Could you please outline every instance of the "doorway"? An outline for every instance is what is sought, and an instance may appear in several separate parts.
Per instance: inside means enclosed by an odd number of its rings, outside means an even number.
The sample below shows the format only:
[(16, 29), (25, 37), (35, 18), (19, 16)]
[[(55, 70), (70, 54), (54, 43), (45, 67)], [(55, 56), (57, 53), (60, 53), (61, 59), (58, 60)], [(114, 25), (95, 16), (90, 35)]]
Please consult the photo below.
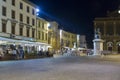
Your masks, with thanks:
[(112, 47), (110, 45), (108, 48), (109, 49), (107, 50), (112, 52)]

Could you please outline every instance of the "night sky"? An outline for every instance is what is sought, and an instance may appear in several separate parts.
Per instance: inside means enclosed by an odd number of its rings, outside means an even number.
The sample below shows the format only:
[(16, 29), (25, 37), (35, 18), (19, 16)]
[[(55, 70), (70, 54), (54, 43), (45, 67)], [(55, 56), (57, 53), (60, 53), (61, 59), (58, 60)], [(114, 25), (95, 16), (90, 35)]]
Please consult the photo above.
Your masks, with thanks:
[(93, 26), (93, 21), (95, 17), (102, 17), (106, 16), (107, 12), (108, 11), (112, 11), (116, 9), (117, 9), (120, 4), (120, 0), (29, 0), (31, 1), (37, 5), (38, 5), (41, 11), (39, 16), (48, 20), (52, 20), (56, 21), (60, 24), (60, 28), (64, 29), (64, 30), (76, 33), (82, 35), (86, 35), (88, 46), (90, 48), (92, 47), (93, 33), (94, 33)]

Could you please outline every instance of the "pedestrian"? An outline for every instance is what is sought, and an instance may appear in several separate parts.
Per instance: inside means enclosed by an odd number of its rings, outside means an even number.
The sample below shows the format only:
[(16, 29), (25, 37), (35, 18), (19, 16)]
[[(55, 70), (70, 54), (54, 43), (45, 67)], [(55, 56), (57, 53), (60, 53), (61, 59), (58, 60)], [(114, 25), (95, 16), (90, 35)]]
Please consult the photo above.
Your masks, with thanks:
[(3, 50), (0, 46), (0, 58), (3, 58), (4, 56)]
[(19, 54), (19, 58), (22, 59), (24, 59), (24, 51), (22, 47), (21, 46), (18, 50)]
[(48, 58), (49, 56), (49, 51), (46, 51), (46, 54)]
[(17, 59), (17, 52), (15, 48), (12, 50), (13, 58), (16, 59)]

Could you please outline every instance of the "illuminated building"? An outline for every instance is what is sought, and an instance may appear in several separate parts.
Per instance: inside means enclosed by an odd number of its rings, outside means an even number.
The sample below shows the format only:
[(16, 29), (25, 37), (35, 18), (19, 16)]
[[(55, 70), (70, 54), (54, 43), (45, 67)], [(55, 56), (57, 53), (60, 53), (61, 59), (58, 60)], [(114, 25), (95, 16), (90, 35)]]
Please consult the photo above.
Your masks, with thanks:
[(113, 52), (120, 53), (120, 13), (119, 8), (118, 10), (111, 12), (108, 13), (107, 17), (95, 18), (94, 22), (94, 26), (95, 30), (97, 28), (99, 28), (101, 33), (101, 37), (104, 41), (104, 50), (108, 50)]
[(0, 16), (0, 36), (6, 38), (5, 40), (7, 40), (8, 37), (9, 39), (10, 37), (9, 42), (11, 38), (11, 40), (12, 42), (12, 39), (17, 40), (33, 41), (35, 41), (36, 27), (36, 5), (35, 5), (27, 0), (0, 0), (1, 15)]
[(49, 23), (48, 30), (48, 45), (49, 43), (52, 47), (52, 49), (57, 50), (61, 49), (60, 48), (59, 43), (60, 45), (59, 40), (60, 42), (59, 38), (60, 34), (59, 36), (58, 23), (54, 21), (50, 21)]
[(74, 47), (74, 43), (78, 44), (77, 43), (77, 34), (72, 33), (62, 30), (60, 30), (60, 44), (61, 48), (73, 48)]
[(52, 49), (56, 50), (60, 49), (62, 43), (62, 47), (68, 47), (73, 48), (74, 43), (78, 44), (77, 39), (77, 35), (73, 33), (67, 32), (63, 30), (61, 34), (62, 34), (62, 37), (60, 37), (60, 32), (58, 28), (58, 23), (54, 21), (50, 21), (50, 22), (43, 19), (37, 16), (39, 15), (38, 11), (40, 10), (36, 9), (39, 7), (37, 6), (29, 1), (30, 0), (0, 0), (0, 13), (1, 11), (0, 18), (0, 44), (2, 44), (4, 43), (5, 45), (9, 43), (13, 45), (20, 45), (24, 47), (24, 49), (29, 51), (33, 48), (38, 51), (42, 48), (45, 50), (47, 50), (49, 48), (54, 48)]
[(86, 36), (84, 35), (80, 35), (79, 37), (80, 43), (79, 47), (84, 48), (88, 49), (87, 48)]
[(41, 49), (46, 50), (49, 48), (47, 47), (51, 45), (48, 45), (48, 32), (49, 28), (48, 30), (49, 24), (48, 26), (49, 22), (41, 18), (37, 17), (37, 30), (36, 28), (37, 32), (37, 36), (36, 34), (37, 38), (35, 39), (37, 39), (37, 43), (39, 47), (39, 51)]

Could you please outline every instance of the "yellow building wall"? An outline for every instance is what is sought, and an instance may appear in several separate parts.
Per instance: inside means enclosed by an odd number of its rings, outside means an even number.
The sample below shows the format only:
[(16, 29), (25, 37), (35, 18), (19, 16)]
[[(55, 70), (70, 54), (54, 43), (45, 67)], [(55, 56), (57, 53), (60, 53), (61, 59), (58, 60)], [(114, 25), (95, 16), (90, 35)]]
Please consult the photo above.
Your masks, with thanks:
[[(77, 35), (76, 34), (65, 31), (62, 31), (62, 35), (63, 43), (63, 47), (66, 47), (73, 48), (75, 41), (77, 44)], [(66, 45), (68, 40), (69, 44), (70, 45)]]
[(48, 22), (45, 20), (41, 18), (37, 18), (37, 35), (36, 33), (37, 38), (37, 42), (46, 43), (48, 43), (48, 25), (47, 27)]

